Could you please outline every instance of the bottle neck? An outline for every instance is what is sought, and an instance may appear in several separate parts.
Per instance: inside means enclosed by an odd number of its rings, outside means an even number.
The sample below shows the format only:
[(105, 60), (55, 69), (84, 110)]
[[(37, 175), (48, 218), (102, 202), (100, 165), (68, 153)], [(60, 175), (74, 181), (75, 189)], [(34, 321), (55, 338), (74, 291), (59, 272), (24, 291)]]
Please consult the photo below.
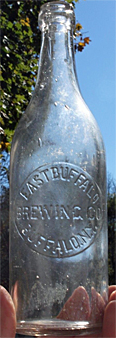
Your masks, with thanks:
[[(61, 82), (70, 83), (74, 83), (77, 89), (77, 79), (75, 67), (73, 40), (74, 18), (74, 13), (72, 7), (68, 3), (64, 4), (63, 2), (55, 2), (50, 4), (49, 2), (50, 14), (46, 7), (46, 13), (44, 9), (40, 14), (39, 19), (40, 27), (42, 31), (42, 41), (40, 54), (39, 67), (37, 81), (37, 85), (43, 86), (41, 84), (46, 82), (47, 78), (57, 81)], [(54, 9), (57, 7), (57, 14)]]

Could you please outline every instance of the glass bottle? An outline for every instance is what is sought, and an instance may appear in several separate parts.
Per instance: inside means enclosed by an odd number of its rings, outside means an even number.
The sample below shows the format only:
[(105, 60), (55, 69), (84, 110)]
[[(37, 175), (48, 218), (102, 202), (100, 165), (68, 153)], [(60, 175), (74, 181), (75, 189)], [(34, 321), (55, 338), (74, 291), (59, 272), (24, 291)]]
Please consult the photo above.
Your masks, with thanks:
[(49, 2), (43, 5), (39, 14), (39, 23), (42, 33), (42, 41), (37, 82), (32, 98), (16, 130), (13, 140), (11, 154), (10, 187), (10, 289), (17, 313), (17, 332), (22, 334), (40, 336), (51, 335), (80, 335), (99, 332), (101, 330), (104, 310), (107, 300), (107, 232), (106, 209), (106, 177), (105, 154), (103, 142), (98, 126), (93, 116), (82, 98), (79, 88), (75, 68), (73, 40), (73, 31), (75, 24), (75, 18), (72, 5), (63, 1)]

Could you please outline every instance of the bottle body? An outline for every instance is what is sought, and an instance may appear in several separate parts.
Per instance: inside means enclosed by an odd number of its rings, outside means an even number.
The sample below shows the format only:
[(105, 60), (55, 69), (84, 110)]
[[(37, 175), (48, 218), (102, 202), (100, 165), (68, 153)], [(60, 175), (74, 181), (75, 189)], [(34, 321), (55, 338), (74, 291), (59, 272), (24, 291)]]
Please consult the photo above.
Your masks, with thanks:
[[(11, 154), (10, 205), (10, 288), (17, 314), (17, 332), (31, 335), (56, 334), (65, 334), (70, 335), (75, 334), (95, 332), (101, 329), (104, 309), (107, 301), (107, 236), (106, 213), (106, 184), (105, 177), (106, 173), (104, 148), (102, 138), (94, 118), (84, 102), (78, 89), (70, 57), (72, 48), (67, 27), (67, 19), (63, 13), (61, 23), (61, 15), (57, 15), (57, 24), (51, 25), (51, 33), (45, 32), (44, 37), (45, 41), (42, 48), (40, 63), (43, 62), (44, 72), (40, 66), (35, 92), (27, 109), (17, 128), (13, 141)], [(67, 6), (73, 12), (69, 5), (54, 3), (54, 8), (61, 6)], [(52, 3), (47, 6), (51, 13)], [(64, 25), (66, 31), (64, 35)]]

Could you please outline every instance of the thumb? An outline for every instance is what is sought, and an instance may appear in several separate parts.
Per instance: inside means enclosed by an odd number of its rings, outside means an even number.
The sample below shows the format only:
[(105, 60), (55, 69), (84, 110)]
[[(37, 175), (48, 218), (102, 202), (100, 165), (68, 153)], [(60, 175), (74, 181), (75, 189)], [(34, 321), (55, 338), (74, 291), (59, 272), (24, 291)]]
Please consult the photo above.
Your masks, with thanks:
[(103, 324), (103, 337), (106, 338), (116, 338), (116, 328), (115, 323), (116, 307), (116, 301), (114, 300), (113, 300), (109, 302), (105, 309)]
[(4, 287), (0, 286), (0, 296), (1, 314), (1, 333), (1, 338), (13, 338), (15, 337), (16, 323), (16, 318), (14, 305), (12, 299), (10, 295)]

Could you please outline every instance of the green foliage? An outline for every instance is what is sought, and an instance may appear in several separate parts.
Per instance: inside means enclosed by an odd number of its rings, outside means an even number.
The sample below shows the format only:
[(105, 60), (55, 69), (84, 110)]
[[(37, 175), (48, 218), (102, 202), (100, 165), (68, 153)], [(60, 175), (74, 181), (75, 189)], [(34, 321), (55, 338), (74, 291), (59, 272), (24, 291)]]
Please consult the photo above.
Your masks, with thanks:
[(32, 87), (34, 88), (35, 84), (35, 80), (37, 73), (37, 69), (38, 57), (40, 49), (40, 33), (37, 28), (38, 17), (38, 13), (40, 9), (41, 1), (32, 0), (18, 1), (8, 1), (4, 0), (2, 3), (2, 13), (1, 18), (2, 38), (1, 61), (1, 116), (0, 120), (1, 124), (2, 139), (2, 143), (1, 145), (2, 149), (6, 148), (7, 150), (7, 145), (11, 142), (14, 131), (19, 120), (22, 114), (25, 110), (32, 94)]
[[(2, 0), (1, 26), (2, 36), (1, 43), (2, 41), (1, 56), (1, 71), (0, 75), (1, 83), (1, 115), (0, 119), (2, 139), (1, 146), (2, 150), (9, 151), (13, 135), (16, 127), (29, 102), (35, 85), (35, 81), (37, 74), (38, 62), (40, 47), (41, 36), (37, 26), (38, 26), (38, 13), (42, 4), (47, 2), (49, 0), (24, 0), (26, 1)], [(76, 24), (74, 35), (76, 39), (78, 36), (79, 42), (75, 45), (75, 49), (82, 51), (85, 45), (89, 43), (89, 38), (83, 39), (81, 31), (82, 27), (80, 24)], [(72, 0), (66, 0), (69, 2), (74, 4)], [(74, 1), (78, 3), (78, 0)]]

